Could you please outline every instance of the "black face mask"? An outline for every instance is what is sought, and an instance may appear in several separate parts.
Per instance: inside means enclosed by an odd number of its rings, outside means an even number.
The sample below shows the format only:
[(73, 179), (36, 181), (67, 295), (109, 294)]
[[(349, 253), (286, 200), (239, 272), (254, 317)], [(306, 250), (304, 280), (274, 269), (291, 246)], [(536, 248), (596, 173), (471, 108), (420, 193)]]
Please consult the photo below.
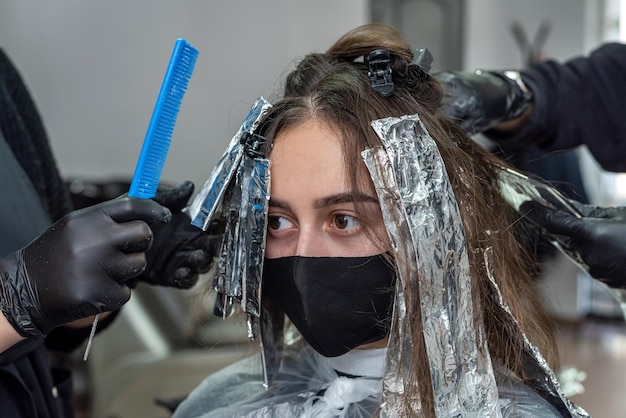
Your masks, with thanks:
[(297, 256), (265, 260), (263, 275), (263, 293), (279, 303), (287, 315), (310, 345), (321, 354), (327, 357), (339, 356), (358, 346), (380, 340), (388, 335), (395, 291), (395, 270), (380, 254), (368, 257), (347, 258), (324, 257), (301, 257)]

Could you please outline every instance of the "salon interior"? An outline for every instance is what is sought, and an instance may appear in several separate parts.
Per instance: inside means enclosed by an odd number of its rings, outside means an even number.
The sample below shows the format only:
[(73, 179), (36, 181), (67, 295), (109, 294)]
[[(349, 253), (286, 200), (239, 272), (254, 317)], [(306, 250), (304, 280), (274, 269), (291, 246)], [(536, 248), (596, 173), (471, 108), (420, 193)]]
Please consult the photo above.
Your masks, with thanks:
[[(427, 47), (434, 57), (433, 70), (520, 69), (544, 59), (562, 60), (585, 54), (607, 41), (626, 42), (626, 0), (613, 0), (263, 0), (237, 0), (216, 2), (149, 0), (92, 2), (0, 0), (0, 45), (19, 68), (41, 112), (59, 167), (77, 206), (90, 204), (126, 193), (174, 41), (183, 36), (201, 52), (178, 118), (162, 181), (174, 185), (190, 179), (199, 191), (250, 107), (258, 97), (277, 94), (280, 80), (296, 59), (311, 51), (322, 51), (347, 30), (367, 22), (382, 22), (397, 26), (415, 47)], [(170, 415), (156, 400), (164, 402), (184, 397), (207, 375), (255, 351), (257, 345), (248, 341), (245, 322), (237, 316), (224, 320), (214, 317), (211, 296), (202, 291), (211, 285), (203, 275), (200, 284), (188, 291), (139, 285), (113, 325), (95, 337), (86, 362), (81, 351), (70, 362), (75, 371), (76, 402), (81, 418), (165, 417)], [(558, 251), (553, 251), (537, 286), (547, 309), (557, 322), (563, 390), (595, 418), (623, 416), (626, 405), (626, 326), (622, 312), (612, 293), (577, 267)], [(600, 205), (626, 205), (626, 174), (604, 172), (583, 147), (570, 151), (566, 168), (556, 156), (538, 152), (527, 169), (569, 186), (573, 198)], [(489, 149), (491, 142), (477, 134), (476, 140)]]

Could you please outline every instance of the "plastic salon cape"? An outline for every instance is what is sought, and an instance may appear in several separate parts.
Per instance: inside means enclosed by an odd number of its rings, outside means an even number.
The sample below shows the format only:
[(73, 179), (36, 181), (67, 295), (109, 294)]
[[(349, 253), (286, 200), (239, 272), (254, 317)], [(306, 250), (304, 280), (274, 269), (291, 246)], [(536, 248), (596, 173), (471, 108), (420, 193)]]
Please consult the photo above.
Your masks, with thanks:
[[(384, 363), (385, 349), (355, 350), (336, 358), (326, 358), (316, 352), (308, 345), (298, 351), (293, 351), (285, 355), (283, 364), (277, 378), (267, 390), (262, 386), (261, 356), (249, 357), (223, 369), (204, 380), (175, 411), (174, 418), (287, 417), (371, 417), (378, 411), (381, 400), (382, 382), (381, 377)], [(498, 382), (499, 404), (503, 417), (536, 418), (562, 417), (556, 409), (515, 377), (508, 377), (501, 373), (495, 376)], [(368, 371), (368, 376), (358, 377), (354, 374), (364, 370)]]

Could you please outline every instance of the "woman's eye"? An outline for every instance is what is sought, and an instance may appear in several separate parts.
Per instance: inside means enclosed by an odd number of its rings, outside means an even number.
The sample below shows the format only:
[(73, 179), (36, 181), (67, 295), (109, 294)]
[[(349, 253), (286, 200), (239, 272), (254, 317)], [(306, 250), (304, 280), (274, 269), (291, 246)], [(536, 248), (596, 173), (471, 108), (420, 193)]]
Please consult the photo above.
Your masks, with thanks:
[(275, 216), (272, 216), (268, 217), (268, 225), (269, 229), (276, 231), (278, 231), (286, 229), (292, 226), (293, 224), (285, 218), (283, 217)]
[(347, 230), (355, 228), (359, 226), (359, 221), (355, 217), (347, 215), (336, 215), (333, 221), (336, 228), (343, 230)]

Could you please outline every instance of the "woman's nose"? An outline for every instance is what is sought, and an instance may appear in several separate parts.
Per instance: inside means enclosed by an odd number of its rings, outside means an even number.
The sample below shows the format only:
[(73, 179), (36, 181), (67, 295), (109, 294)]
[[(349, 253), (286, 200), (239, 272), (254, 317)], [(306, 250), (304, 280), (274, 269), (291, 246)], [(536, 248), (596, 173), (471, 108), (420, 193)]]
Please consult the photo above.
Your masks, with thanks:
[(324, 236), (323, 231), (320, 230), (313, 227), (301, 227), (299, 232), (295, 250), (295, 255), (299, 256), (314, 257), (330, 256), (328, 241)]

